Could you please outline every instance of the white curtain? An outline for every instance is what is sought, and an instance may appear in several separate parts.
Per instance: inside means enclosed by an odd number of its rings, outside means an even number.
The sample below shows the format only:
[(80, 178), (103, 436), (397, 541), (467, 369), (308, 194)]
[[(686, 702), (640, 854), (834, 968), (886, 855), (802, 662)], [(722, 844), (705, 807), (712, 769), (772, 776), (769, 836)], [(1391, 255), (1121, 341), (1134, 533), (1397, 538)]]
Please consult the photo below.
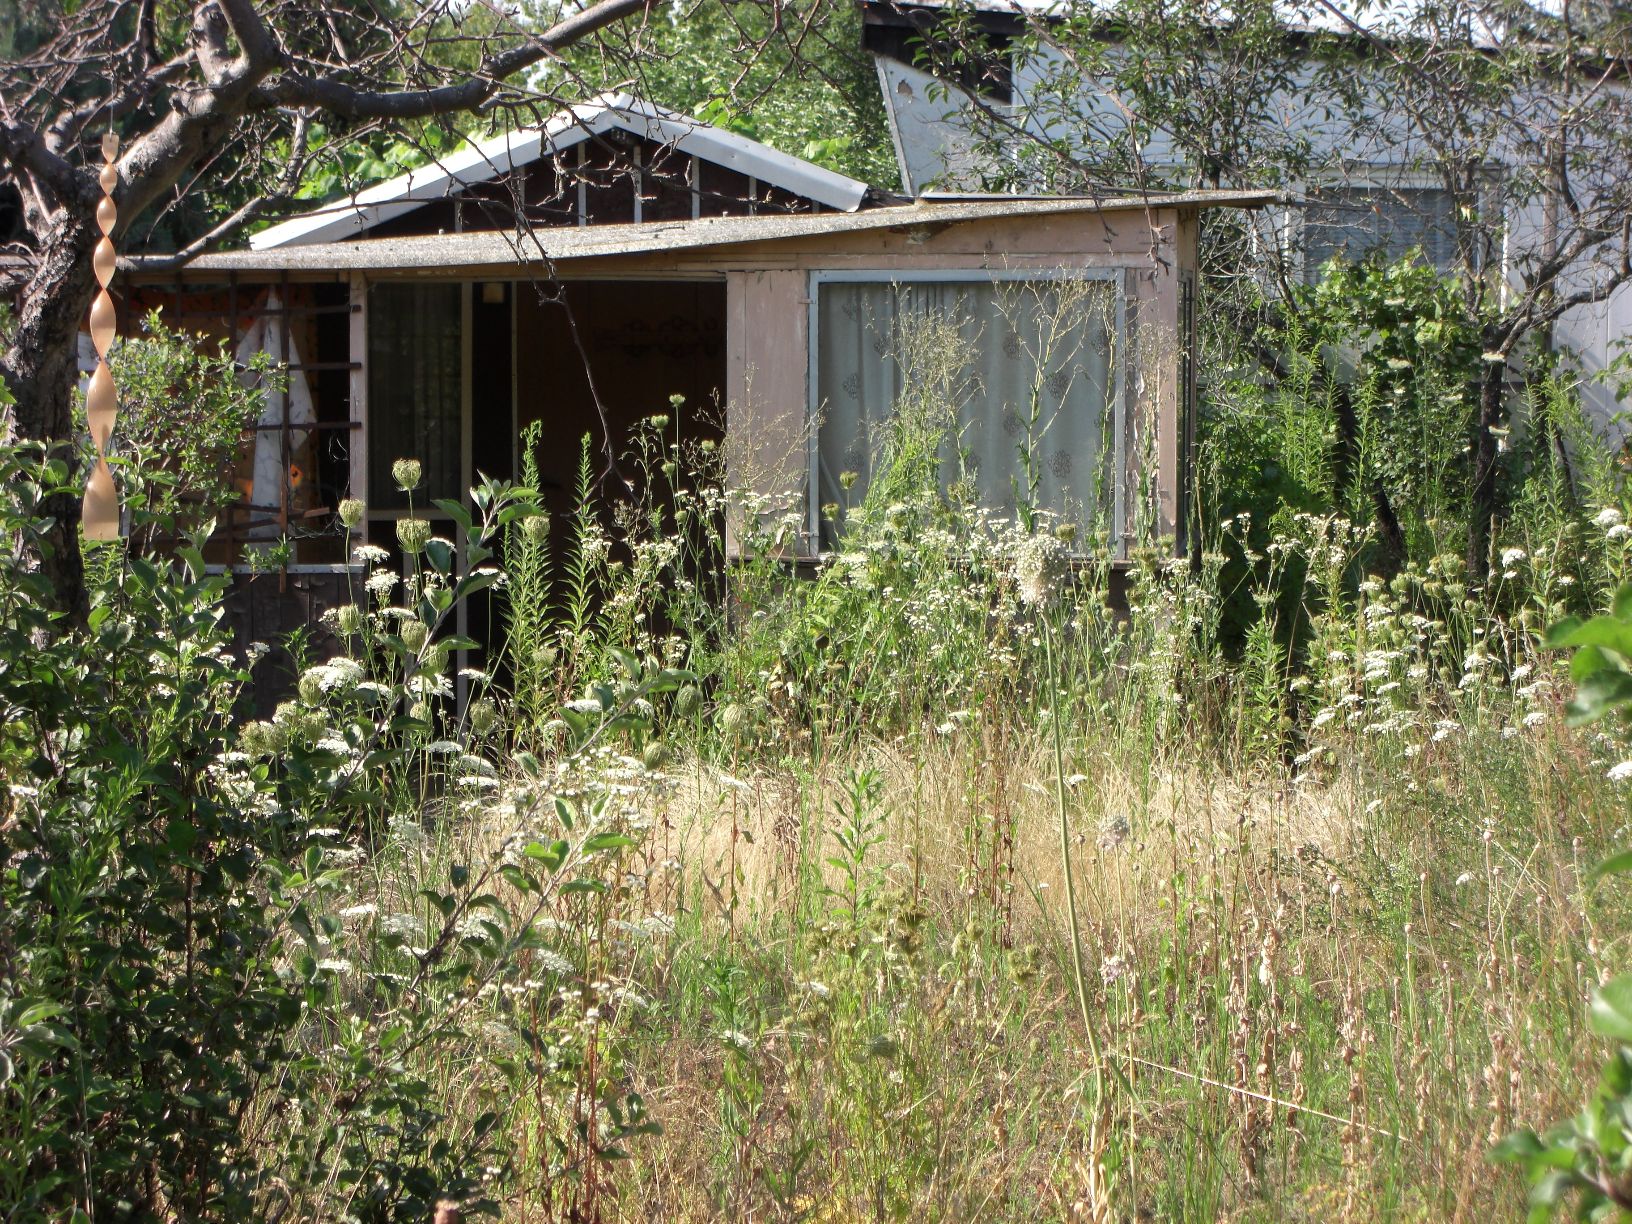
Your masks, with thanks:
[[(311, 425), (315, 420), (314, 407), (299, 348), (298, 342), (281, 311), (283, 303), (275, 290), (268, 290), (262, 308), (269, 313), (258, 314), (240, 341), (235, 357), (241, 367), (247, 367), (257, 353), (267, 353), (277, 364), (286, 361), (295, 368), (286, 371), (286, 391), (274, 385), (267, 385), (254, 448), (250, 522), (258, 524), (248, 533), (251, 539), (275, 538), (280, 531), (275, 522), (266, 522), (282, 508), (287, 491), (292, 509), (293, 493), (287, 484), (282, 434), (280, 427), (286, 419), (290, 425)], [(291, 430), (288, 453), (293, 464), (310, 436), (307, 430)], [(254, 375), (245, 375), (245, 383), (255, 383)]]
[[(940, 450), (943, 487), (962, 479), (981, 505), (1012, 519), (1022, 502), (1084, 527), (1110, 522), (1115, 496), (1109, 469), (1115, 454), (1107, 424), (1113, 387), (1114, 288), (1106, 281), (827, 282), (818, 286), (817, 389), (819, 403), (817, 496), (820, 504), (859, 505), (874, 474), (893, 414), (926, 393), (947, 412), (949, 436)], [(844, 490), (842, 474), (855, 473), (854, 485)]]

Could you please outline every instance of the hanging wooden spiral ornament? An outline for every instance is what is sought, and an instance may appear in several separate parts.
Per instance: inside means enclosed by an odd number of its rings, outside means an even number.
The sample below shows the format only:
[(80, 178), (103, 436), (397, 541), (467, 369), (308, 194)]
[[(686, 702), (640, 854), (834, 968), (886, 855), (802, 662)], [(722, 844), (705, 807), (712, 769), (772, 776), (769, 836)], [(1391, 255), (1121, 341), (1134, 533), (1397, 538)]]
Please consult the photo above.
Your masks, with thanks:
[(120, 516), (117, 492), (106, 458), (117, 415), (117, 394), (107, 358), (116, 334), (115, 306), (109, 290), (116, 268), (116, 254), (111, 235), (118, 215), (113, 196), (119, 178), (115, 162), (119, 143), (117, 135), (110, 132), (102, 138), (104, 163), (99, 179), (103, 194), (97, 208), (96, 219), (102, 235), (94, 251), (93, 266), (100, 289), (92, 305), (90, 315), (90, 334), (98, 360), (86, 393), (87, 422), (96, 453), (95, 464), (87, 484), (82, 507), (82, 530), (86, 540), (111, 541), (120, 537)]

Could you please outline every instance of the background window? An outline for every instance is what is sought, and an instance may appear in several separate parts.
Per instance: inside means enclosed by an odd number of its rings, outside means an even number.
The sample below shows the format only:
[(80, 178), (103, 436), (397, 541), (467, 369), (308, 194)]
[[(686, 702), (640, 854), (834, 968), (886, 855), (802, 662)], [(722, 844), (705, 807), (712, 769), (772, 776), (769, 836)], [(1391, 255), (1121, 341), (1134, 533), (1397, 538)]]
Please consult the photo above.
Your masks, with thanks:
[[(1117, 292), (1107, 280), (989, 281), (823, 282), (818, 285), (816, 390), (819, 408), (816, 489), (818, 505), (841, 507), (840, 521), (870, 494), (894, 500), (890, 481), (912, 482), (912, 470), (937, 467), (941, 486), (1004, 516), (1014, 517), (1022, 504), (1053, 512), (1082, 528), (1120, 529), (1111, 520), (1117, 501), (1111, 476), (1115, 453), (1106, 424), (1114, 388)], [(836, 525), (825, 512), (821, 517), (824, 548), (833, 545)]]
[(1441, 188), (1334, 187), (1318, 192), (1319, 203), (1306, 211), (1303, 233), (1304, 264), (1308, 278), (1317, 279), (1321, 266), (1339, 254), (1354, 262), (1374, 253), (1393, 263), (1418, 246), (1430, 264), (1444, 271), (1454, 267), (1458, 255), (1454, 196)]

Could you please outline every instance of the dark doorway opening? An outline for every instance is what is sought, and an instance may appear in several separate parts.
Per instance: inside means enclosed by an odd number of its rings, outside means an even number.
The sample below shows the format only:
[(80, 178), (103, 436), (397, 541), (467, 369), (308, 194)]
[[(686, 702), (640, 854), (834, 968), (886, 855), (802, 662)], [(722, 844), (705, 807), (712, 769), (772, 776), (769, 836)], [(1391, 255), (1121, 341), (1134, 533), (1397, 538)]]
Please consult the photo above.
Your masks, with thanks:
[[(638, 425), (655, 414), (668, 414), (683, 446), (724, 439), (723, 389), (726, 381), (725, 287), (719, 283), (660, 281), (571, 282), (555, 290), (518, 284), (516, 324), (516, 404), (519, 429), (542, 421), (538, 458), (543, 496), (556, 523), (563, 524), (576, 508), (576, 487), (583, 442), (587, 438), (600, 501), (607, 504), (629, 492), (617, 486), (619, 477), (634, 479), (625, 460)], [(608, 455), (616, 459), (620, 472), (608, 477)], [(683, 398), (678, 414), (670, 406), (672, 396)]]

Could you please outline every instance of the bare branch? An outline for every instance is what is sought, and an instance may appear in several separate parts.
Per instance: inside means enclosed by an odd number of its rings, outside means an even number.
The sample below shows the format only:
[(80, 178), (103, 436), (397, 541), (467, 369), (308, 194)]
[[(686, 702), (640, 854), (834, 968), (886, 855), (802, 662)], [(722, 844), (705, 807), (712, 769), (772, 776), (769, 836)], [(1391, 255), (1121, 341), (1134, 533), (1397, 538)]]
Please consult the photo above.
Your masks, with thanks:
[(257, 100), (261, 105), (317, 107), (348, 119), (373, 118), (412, 119), (476, 108), (495, 93), (501, 81), (536, 64), (563, 48), (622, 18), (649, 10), (658, 0), (602, 0), (556, 25), (537, 38), (488, 58), (463, 82), (422, 89), (379, 92), (360, 89), (335, 77), (308, 77), (291, 71), (282, 74), (262, 90)]

